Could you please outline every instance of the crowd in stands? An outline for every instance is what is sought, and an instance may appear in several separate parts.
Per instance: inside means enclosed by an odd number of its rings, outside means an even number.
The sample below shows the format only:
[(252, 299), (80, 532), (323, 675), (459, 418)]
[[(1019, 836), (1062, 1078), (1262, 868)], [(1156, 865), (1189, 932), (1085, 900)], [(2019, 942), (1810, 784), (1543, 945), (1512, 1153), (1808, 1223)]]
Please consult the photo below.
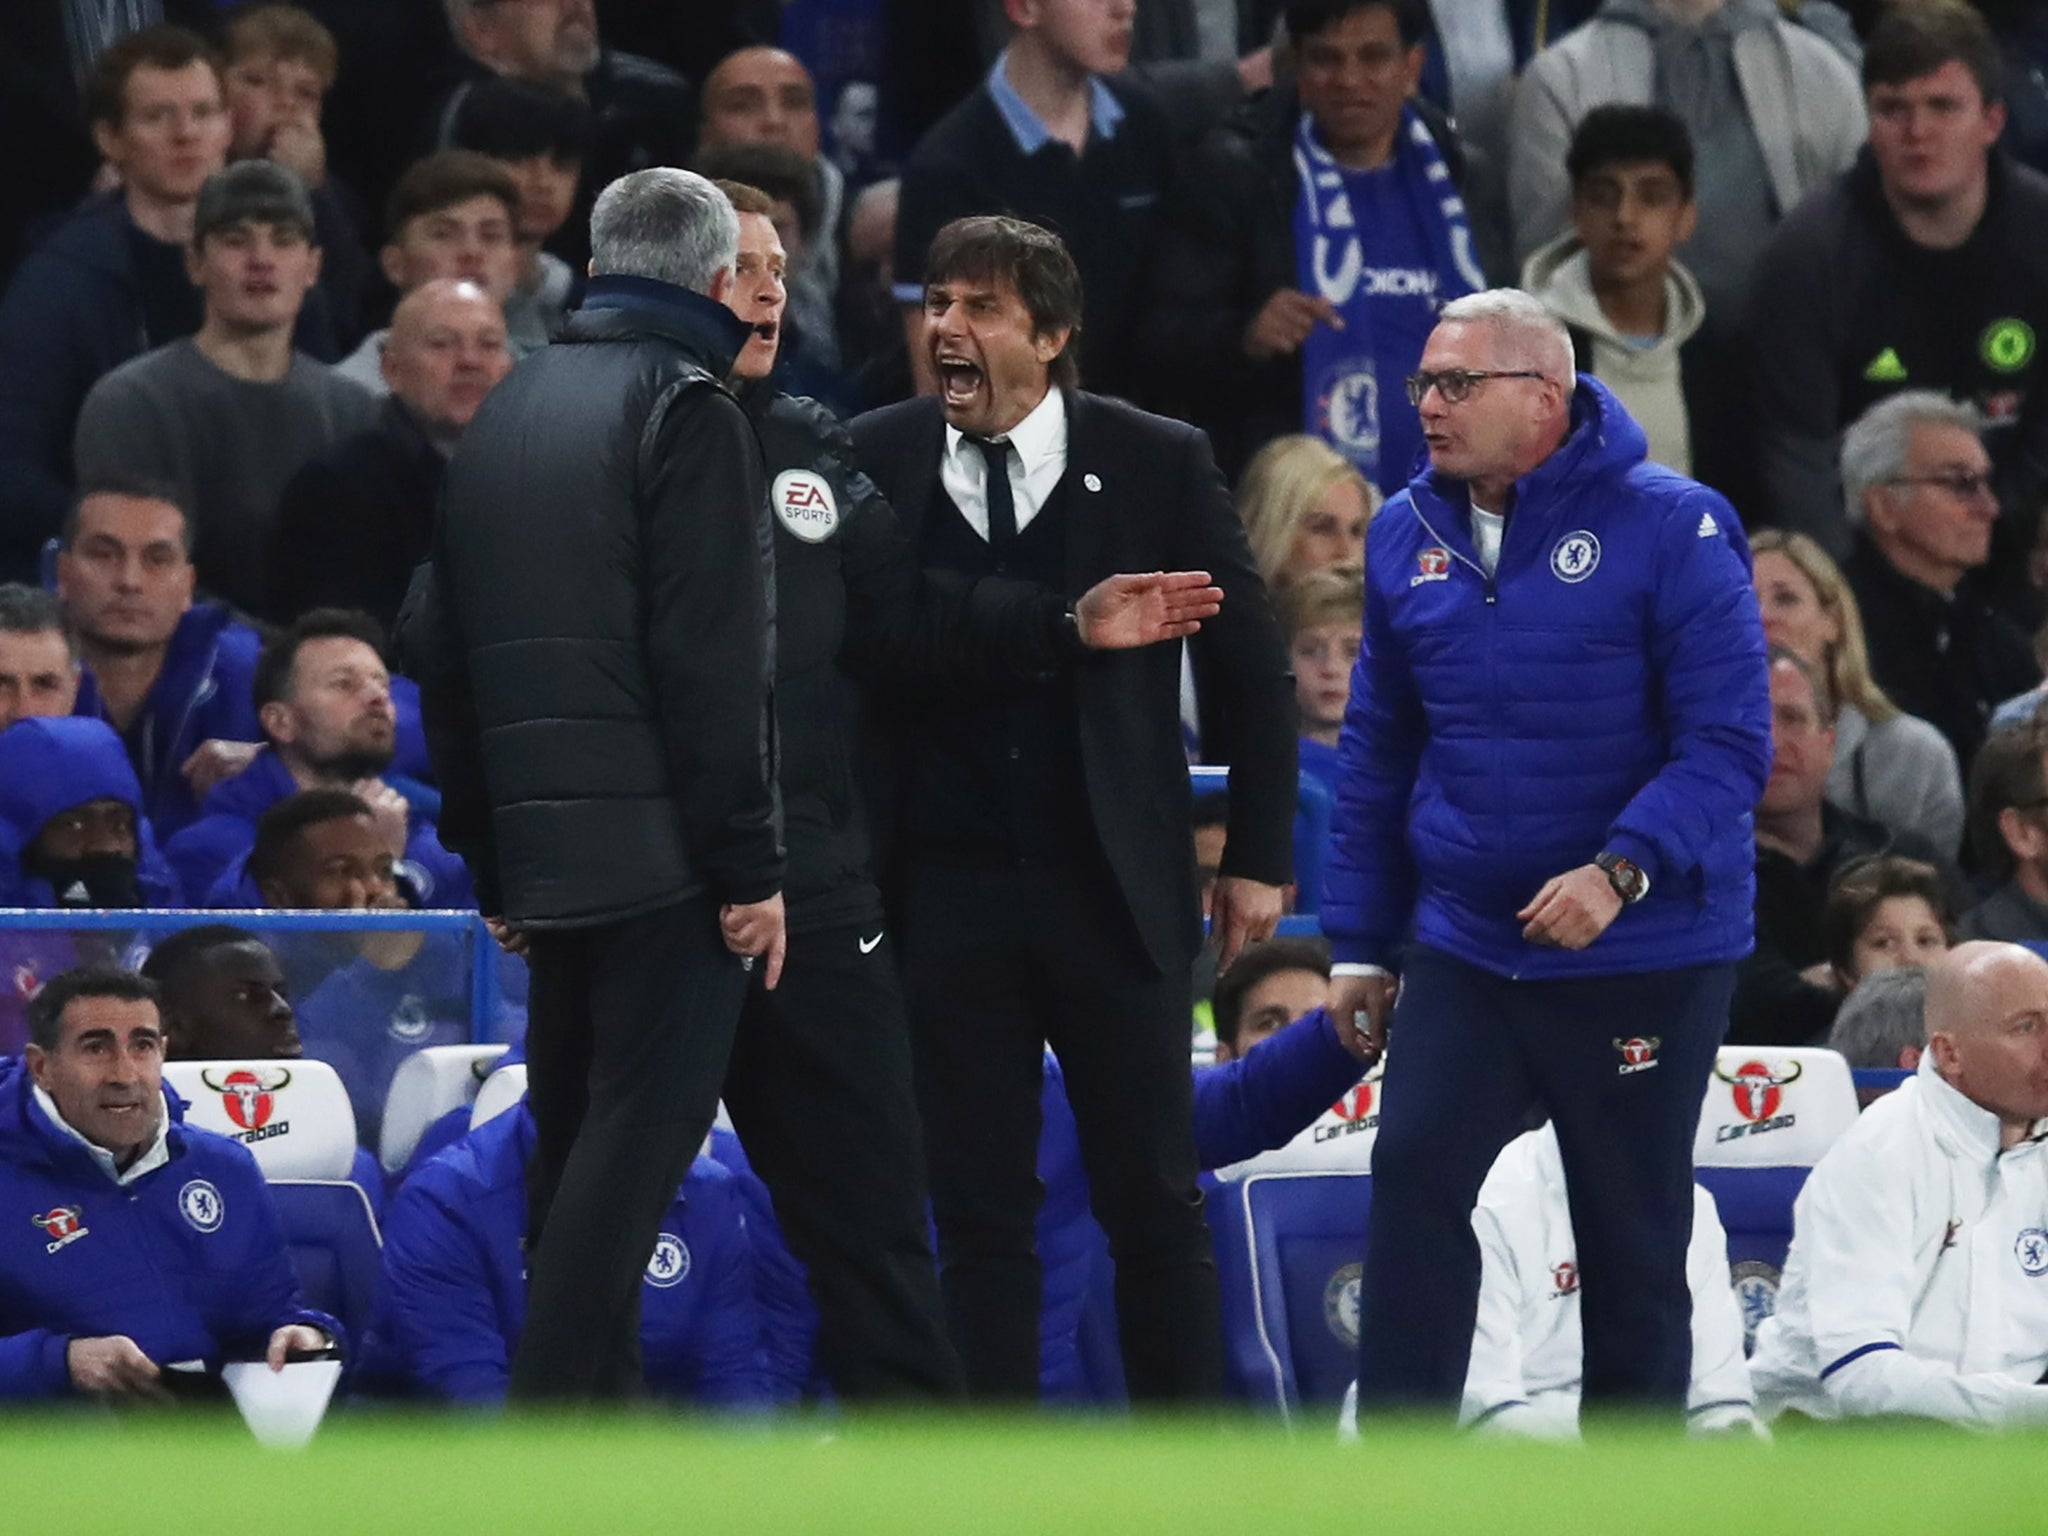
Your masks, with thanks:
[[(365, 1154), (356, 1175), (384, 1219), (386, 1290), (368, 1339), (301, 1305), (248, 1153), (186, 1122), (163, 1061), (323, 1059), (343, 1080), (366, 1148), (406, 1055), (471, 1037), (469, 951), (422, 931), (356, 931), (300, 950), (221, 924), (96, 937), (62, 930), (63, 913), (92, 909), (474, 910), (472, 875), (442, 844), (417, 695), (386, 647), (431, 538), (445, 465), (494, 389), (582, 300), (595, 196), (626, 171), (680, 164), (759, 189), (786, 254), (776, 382), (845, 415), (943, 385), (921, 335), (927, 250), (956, 216), (1003, 211), (1058, 231), (1082, 273), (1081, 380), (1209, 433), (1293, 657), (1304, 805), (1339, 794), (1338, 741), (1364, 625), (1365, 526), (1416, 471), (1422, 438), (1408, 377), (1444, 303), (1493, 286), (1521, 286), (1569, 328), (1576, 358), (1642, 425), (1652, 461), (1722, 491), (1743, 518), (1769, 653), (1775, 756), (1754, 817), (1757, 949), (1742, 966), (1728, 1039), (1760, 1050), (1815, 1046), (1912, 1074), (1814, 1174), (1779, 1309), (1746, 1372), (1724, 1290), (1697, 1279), (1696, 1398), (1714, 1428), (1754, 1426), (1758, 1410), (2041, 1419), (2048, 1350), (2048, 1099), (2048, 965), (1958, 940), (2048, 946), (2048, 21), (2001, 0), (905, 0), (877, 7), (872, 60), (799, 55), (780, 46), (775, 3), (593, 0), (10, 1), (0, 22), (0, 286), (0, 906), (51, 911), (50, 930), (1, 933), (0, 1164), (0, 1398), (163, 1391), (163, 1364), (343, 1345), (363, 1387), (471, 1404), (501, 1401), (523, 1314), (525, 1108), (459, 1127), (401, 1178)], [(698, 1403), (786, 1405), (816, 1390), (808, 1296), (742, 1149), (722, 1130), (687, 1174), (646, 1275), (644, 1345), (653, 1388)], [(1330, 959), (1317, 940), (1278, 938), (1203, 985), (1214, 1061), (1197, 1069), (1197, 1135), (1212, 1170), (1288, 1140), (1359, 1078), (1359, 1043), (1325, 1013)], [(1555, 1134), (1534, 1130), (1502, 1156), (1477, 1217), (1488, 1270), (1466, 1416), (1551, 1434), (1576, 1421), (1575, 1315), (1535, 1308), (1545, 1273), (1514, 1265), (1569, 1238)], [(1099, 1252), (1056, 1058), (1046, 1058), (1043, 1383), (1049, 1397), (1088, 1395), (1077, 1318)], [(1953, 1219), (1980, 1231), (2032, 1210), (2017, 1257), (1938, 1266), (1935, 1187), (1981, 1191)], [(222, 1236), (207, 1265), (111, 1275), (112, 1252), (159, 1255), (196, 1232)], [(2011, 1296), (1995, 1346), (1959, 1332), (1977, 1268)], [(1198, 800), (1194, 858), (1214, 880), (1227, 804)], [(1183, 716), (1192, 762), (1216, 728), (1184, 663)], [(523, 973), (510, 958), (499, 1035), (517, 1035)], [(1701, 1191), (1702, 1253), (1721, 1232)], [(1321, 863), (1304, 820), (1297, 865)]]

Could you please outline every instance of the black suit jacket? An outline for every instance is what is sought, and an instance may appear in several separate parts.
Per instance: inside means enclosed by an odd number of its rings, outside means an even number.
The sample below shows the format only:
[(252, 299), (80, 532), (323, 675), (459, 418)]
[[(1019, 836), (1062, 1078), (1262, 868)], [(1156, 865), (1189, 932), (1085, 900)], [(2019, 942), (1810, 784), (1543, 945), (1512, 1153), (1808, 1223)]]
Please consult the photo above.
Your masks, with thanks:
[[(1282, 885), (1292, 879), (1292, 825), (1297, 795), (1297, 711), (1287, 655), (1245, 536), (1203, 432), (1104, 397), (1068, 390), (1068, 508), (1065, 594), (1072, 600), (1110, 574), (1156, 570), (1206, 569), (1225, 593), (1222, 609), (1191, 643), (1204, 707), (1206, 757), (1231, 763), (1230, 820), (1221, 873)], [(1078, 665), (1076, 688), (1084, 783), (1103, 851), (1151, 958), (1164, 971), (1186, 964), (1200, 937), (1191, 833), (1191, 791), (1179, 724), (1179, 647), (1162, 644), (1140, 650), (1092, 654)], [(892, 504), (914, 547), (937, 488), (946, 425), (937, 399), (922, 397), (858, 417), (851, 428), (862, 466)]]

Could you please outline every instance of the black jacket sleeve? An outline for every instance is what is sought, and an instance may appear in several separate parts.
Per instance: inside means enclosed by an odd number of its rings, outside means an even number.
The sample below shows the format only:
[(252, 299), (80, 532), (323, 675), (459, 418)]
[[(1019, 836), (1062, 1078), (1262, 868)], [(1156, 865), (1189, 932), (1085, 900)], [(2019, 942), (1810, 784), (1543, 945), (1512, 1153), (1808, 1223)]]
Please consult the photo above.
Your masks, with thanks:
[(772, 691), (772, 547), (759, 444), (739, 405), (721, 391), (687, 382), (674, 388), (655, 410), (641, 446), (641, 578), (646, 627), (646, 662), (692, 860), (721, 902), (761, 901), (780, 889), (784, 871), (776, 802)]
[(422, 563), (416, 570), (396, 626), (394, 644), (402, 671), (419, 685), (423, 730), (443, 799), (436, 830), (443, 845), (462, 857), (470, 872), (480, 911), (493, 917), (504, 910), (481, 746), (481, 735), (468, 673), (466, 647), (440, 573), (446, 564), (438, 558)]
[(1241, 523), (1205, 435), (1188, 428), (1189, 448), (1179, 455), (1181, 482), (1173, 561), (1177, 568), (1207, 570), (1225, 595), (1220, 610), (1189, 643), (1202, 712), (1204, 759), (1230, 765), (1228, 829), (1219, 873), (1283, 885), (1292, 880), (1292, 830), (1298, 795), (1298, 705), (1287, 652)]

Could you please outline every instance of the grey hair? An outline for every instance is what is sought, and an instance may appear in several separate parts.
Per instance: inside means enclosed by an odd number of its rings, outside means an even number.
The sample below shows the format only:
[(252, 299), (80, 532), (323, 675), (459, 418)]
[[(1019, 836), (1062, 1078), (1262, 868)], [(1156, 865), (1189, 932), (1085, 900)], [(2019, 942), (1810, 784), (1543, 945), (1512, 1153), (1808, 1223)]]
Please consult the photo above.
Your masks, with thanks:
[(664, 166), (633, 172), (612, 182), (599, 194), (591, 218), (592, 274), (650, 278), (707, 295), (718, 273), (735, 269), (739, 237), (738, 218), (729, 199), (712, 181), (689, 171)]
[(1981, 437), (1984, 422), (1974, 409), (1932, 390), (1907, 390), (1888, 396), (1865, 411), (1844, 433), (1839, 458), (1847, 520), (1851, 527), (1860, 527), (1866, 518), (1866, 492), (1903, 472), (1913, 429), (1917, 426), (1953, 427)]
[(1563, 385), (1569, 394), (1576, 381), (1575, 355), (1568, 329), (1541, 302), (1526, 292), (1515, 288), (1497, 288), (1457, 298), (1440, 310), (1439, 322), (1460, 322), (1486, 325), (1500, 334), (1525, 362), (1541, 371), (1545, 377)]
[(55, 595), (43, 589), (18, 583), (0, 583), (0, 634), (34, 634), (54, 632), (63, 637), (74, 666), (79, 660), (78, 641)]
[(1925, 1013), (1929, 977), (1921, 967), (1900, 967), (1874, 973), (1860, 981), (1840, 1008), (1825, 1045), (1845, 1057), (1852, 1068), (1898, 1068), (1901, 1050), (1909, 1046), (1925, 1049), (1927, 1041)]

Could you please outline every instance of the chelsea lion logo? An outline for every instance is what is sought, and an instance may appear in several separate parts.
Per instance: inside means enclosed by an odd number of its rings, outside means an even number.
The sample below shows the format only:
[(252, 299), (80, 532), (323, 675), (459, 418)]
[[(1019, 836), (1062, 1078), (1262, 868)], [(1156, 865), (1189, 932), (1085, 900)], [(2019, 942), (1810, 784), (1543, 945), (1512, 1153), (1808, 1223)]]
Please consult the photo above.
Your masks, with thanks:
[(1583, 581), (1594, 572), (1600, 561), (1601, 547), (1597, 537), (1588, 530), (1579, 530), (1564, 536), (1553, 549), (1550, 565), (1554, 575), (1562, 582), (1573, 584)]
[(178, 1198), (180, 1212), (189, 1225), (202, 1234), (209, 1234), (219, 1229), (224, 1218), (224, 1202), (217, 1188), (205, 1179), (194, 1179), (183, 1185)]
[(686, 1244), (673, 1233), (662, 1231), (658, 1236), (646, 1272), (646, 1282), (658, 1288), (669, 1288), (678, 1284), (687, 1277), (691, 1266), (691, 1257)]

